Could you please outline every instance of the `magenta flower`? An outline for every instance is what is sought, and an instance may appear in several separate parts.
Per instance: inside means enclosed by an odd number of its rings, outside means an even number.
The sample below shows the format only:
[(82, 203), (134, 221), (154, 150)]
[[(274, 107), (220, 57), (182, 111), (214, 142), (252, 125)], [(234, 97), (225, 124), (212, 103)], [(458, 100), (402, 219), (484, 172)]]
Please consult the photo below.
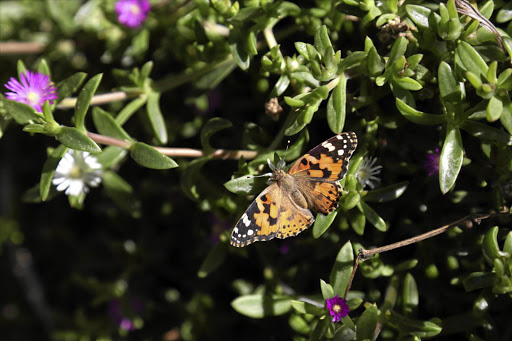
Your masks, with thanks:
[(118, 0), (115, 5), (115, 10), (118, 15), (118, 21), (125, 26), (132, 28), (139, 27), (146, 19), (151, 7), (149, 0)]
[(141, 301), (135, 297), (130, 297), (122, 300), (117, 298), (114, 299), (109, 302), (109, 313), (119, 328), (124, 331), (132, 331), (138, 328), (134, 322), (139, 319), (143, 309)]
[(427, 171), (429, 176), (433, 176), (434, 175), (439, 174), (439, 168), (440, 152), (439, 148), (435, 148), (434, 152), (432, 153), (428, 153), (426, 156), (426, 160), (424, 164), (424, 166)]
[(349, 308), (345, 299), (341, 298), (337, 295), (334, 297), (326, 300), (328, 310), (333, 318), (332, 317), (332, 322), (340, 322), (342, 317), (343, 318), (347, 316), (349, 312)]
[(27, 104), (31, 106), (39, 112), (42, 112), (42, 107), (46, 100), (50, 101), (50, 104), (53, 104), (53, 100), (57, 99), (57, 89), (50, 80), (49, 76), (41, 73), (26, 71), (20, 75), (21, 83), (16, 79), (12, 77), (4, 86), (8, 89), (12, 91), (5, 94), (7, 99), (13, 100), (18, 102)]

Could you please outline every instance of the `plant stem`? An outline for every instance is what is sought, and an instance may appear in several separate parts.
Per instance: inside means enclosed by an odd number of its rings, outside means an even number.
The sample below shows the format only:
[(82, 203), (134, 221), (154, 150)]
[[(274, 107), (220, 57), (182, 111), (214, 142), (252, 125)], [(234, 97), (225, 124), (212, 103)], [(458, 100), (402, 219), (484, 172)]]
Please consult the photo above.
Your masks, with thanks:
[[(258, 154), (259, 152), (247, 150), (233, 150), (217, 149), (212, 154), (208, 154), (201, 150), (188, 148), (179, 148), (157, 147), (153, 146), (154, 149), (165, 155), (172, 157), (184, 157), (195, 158), (207, 156), (218, 159), (238, 159), (243, 156), (246, 159), (254, 159)], [(88, 132), (87, 135), (94, 141), (101, 144), (116, 146), (129, 150), (133, 143), (131, 142), (99, 134)]]

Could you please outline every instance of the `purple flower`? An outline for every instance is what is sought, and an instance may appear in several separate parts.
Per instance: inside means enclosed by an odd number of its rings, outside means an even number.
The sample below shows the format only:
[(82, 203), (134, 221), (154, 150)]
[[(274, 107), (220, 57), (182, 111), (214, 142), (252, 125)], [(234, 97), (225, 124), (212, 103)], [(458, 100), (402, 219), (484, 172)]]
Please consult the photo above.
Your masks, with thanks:
[(141, 25), (146, 19), (151, 7), (149, 0), (118, 0), (115, 5), (115, 10), (118, 15), (118, 21), (125, 26), (132, 28), (135, 28)]
[(332, 322), (340, 322), (341, 318), (347, 316), (349, 312), (349, 308), (345, 299), (341, 298), (337, 295), (334, 297), (326, 300), (328, 310), (333, 318), (332, 317)]
[(57, 89), (50, 80), (49, 76), (41, 73), (26, 71), (20, 75), (21, 83), (16, 79), (12, 77), (5, 85), (6, 88), (12, 91), (5, 94), (7, 99), (13, 100), (18, 102), (27, 104), (31, 106), (39, 112), (42, 112), (42, 107), (46, 100), (50, 101), (50, 104), (53, 104), (53, 100), (57, 99)]
[(434, 152), (432, 153), (428, 153), (426, 156), (426, 160), (424, 164), (424, 166), (427, 171), (429, 176), (433, 176), (434, 175), (439, 174), (439, 168), (440, 152), (439, 148), (435, 148)]
[(135, 322), (138, 318), (139, 320), (143, 309), (142, 304), (138, 298), (134, 297), (130, 297), (122, 300), (115, 298), (109, 302), (109, 314), (122, 331), (132, 331), (137, 328)]

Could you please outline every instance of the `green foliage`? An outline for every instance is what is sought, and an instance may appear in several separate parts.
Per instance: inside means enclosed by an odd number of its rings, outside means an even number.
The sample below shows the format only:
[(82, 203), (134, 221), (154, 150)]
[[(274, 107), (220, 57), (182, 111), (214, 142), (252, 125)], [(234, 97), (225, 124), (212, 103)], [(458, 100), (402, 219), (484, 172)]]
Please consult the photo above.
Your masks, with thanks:
[[(349, 0), (300, 2), (263, 0), (151, 1), (151, 11), (139, 28), (127, 28), (117, 21), (116, 0), (100, 1), (0, 1), (0, 41), (31, 43), (13, 54), (0, 45), (1, 83), (30, 70), (50, 76), (59, 93), (55, 101), (42, 104), (42, 112), (0, 95), (0, 187), (2, 191), (0, 218), (0, 252), (6, 259), (2, 273), (2, 326), (8, 339), (101, 340), (134, 339), (198, 340), (207, 339), (345, 340), (498, 339), (508, 331), (512, 288), (512, 240), (510, 208), (512, 199), (512, 67), (512, 7), (507, 1), (449, 1)], [(327, 138), (345, 131), (355, 131), (359, 142), (342, 183), (343, 192), (337, 209), (327, 216), (317, 212), (314, 225), (293, 239), (269, 241), (238, 249), (229, 244), (231, 228), (266, 184), (269, 160), (285, 160), (290, 163)], [(72, 150), (90, 152), (96, 174), (89, 169), (69, 166), (69, 183), (88, 175), (100, 179), (65, 200), (53, 181)], [(484, 214), (475, 220), (462, 221), (442, 235), (361, 261), (352, 282), (351, 275), (359, 248), (388, 245), (460, 219), (470, 214)], [(334, 323), (325, 300), (346, 294), (350, 314)], [(486, 213), (504, 212), (499, 219)]]

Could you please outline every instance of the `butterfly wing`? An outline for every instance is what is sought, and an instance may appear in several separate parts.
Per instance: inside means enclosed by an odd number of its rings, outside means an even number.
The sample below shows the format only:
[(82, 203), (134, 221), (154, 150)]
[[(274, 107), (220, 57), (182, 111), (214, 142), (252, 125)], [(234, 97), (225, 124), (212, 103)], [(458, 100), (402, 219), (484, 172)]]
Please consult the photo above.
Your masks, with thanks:
[(308, 202), (308, 207), (318, 212), (326, 214), (330, 213), (336, 209), (339, 199), (342, 194), (342, 189), (337, 181), (342, 179), (347, 172), (349, 160), (357, 146), (357, 135), (353, 132), (347, 132), (335, 136), (321, 143), (295, 162), (287, 173), (295, 178), (297, 186)]
[(314, 220), (313, 216), (308, 209), (298, 207), (276, 182), (265, 189), (251, 204), (242, 216), (233, 229), (230, 242), (232, 246), (243, 247), (257, 241), (266, 241), (276, 237), (281, 239), (294, 236), (311, 226)]

